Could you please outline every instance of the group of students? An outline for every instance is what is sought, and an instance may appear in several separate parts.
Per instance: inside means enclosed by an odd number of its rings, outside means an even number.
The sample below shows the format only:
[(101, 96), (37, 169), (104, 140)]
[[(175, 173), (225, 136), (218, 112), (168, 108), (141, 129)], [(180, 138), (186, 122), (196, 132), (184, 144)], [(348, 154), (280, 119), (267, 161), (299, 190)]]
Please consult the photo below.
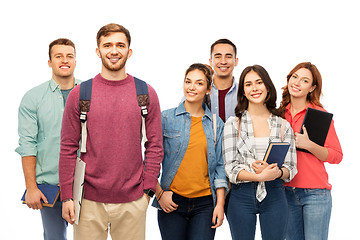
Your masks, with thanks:
[[(216, 227), (221, 226), (226, 215), (233, 239), (254, 239), (258, 215), (263, 239), (327, 239), (332, 205), (331, 198), (331, 189), (324, 163), (340, 163), (342, 159), (342, 150), (332, 121), (324, 146), (319, 146), (310, 140), (305, 127), (299, 133), (308, 107), (324, 111), (320, 102), (322, 79), (316, 66), (308, 62), (298, 64), (288, 73), (279, 109), (276, 105), (276, 89), (267, 71), (260, 65), (247, 66), (242, 72), (238, 81), (233, 76), (233, 69), (238, 63), (236, 46), (225, 38), (212, 43), (209, 64), (194, 63), (185, 72), (183, 83), (184, 98), (177, 107), (161, 112), (156, 92), (149, 84), (149, 104), (145, 123), (147, 140), (143, 160), (141, 150), (141, 115), (136, 97), (134, 78), (125, 71), (126, 60), (132, 55), (130, 32), (119, 24), (108, 24), (101, 28), (97, 35), (97, 53), (102, 62), (102, 70), (93, 80), (91, 107), (87, 117), (87, 152), (80, 155), (86, 163), (84, 193), (79, 224), (74, 225), (74, 239), (106, 239), (109, 231), (113, 239), (144, 239), (146, 211), (151, 197), (155, 196), (152, 205), (158, 208), (158, 223), (162, 239), (176, 240), (195, 239), (214, 240)], [(66, 239), (66, 223), (74, 223), (74, 207), (72, 191), (73, 176), (81, 132), (79, 104), (79, 89), (73, 75), (75, 64), (75, 45), (67, 39), (54, 41), (49, 47), (49, 65), (53, 71), (53, 79), (26, 93), (19, 107), (19, 146), (16, 151), (21, 155), (27, 190), (26, 203), (30, 208), (41, 209), (45, 239)], [(262, 160), (269, 143), (274, 141), (291, 143), (283, 165), (269, 164)], [(41, 183), (56, 185), (60, 183), (61, 199), (54, 208), (41, 208), (40, 199), (47, 201), (35, 185)], [(50, 112), (56, 112), (56, 122), (49, 116)], [(296, 148), (307, 149), (310, 153), (297, 151)]]

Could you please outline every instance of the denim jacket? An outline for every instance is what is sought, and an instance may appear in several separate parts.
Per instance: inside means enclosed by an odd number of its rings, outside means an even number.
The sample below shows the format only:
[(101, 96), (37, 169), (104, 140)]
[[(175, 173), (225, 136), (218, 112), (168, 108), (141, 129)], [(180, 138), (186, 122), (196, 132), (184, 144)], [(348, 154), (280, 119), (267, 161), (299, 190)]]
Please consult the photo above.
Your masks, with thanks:
[[(185, 111), (184, 102), (183, 102), (176, 108), (166, 110), (162, 112), (162, 127), (163, 135), (164, 157), (162, 163), (162, 172), (160, 184), (164, 191), (168, 190), (182, 161), (187, 149), (190, 138), (191, 118), (190, 113)], [(216, 205), (216, 188), (225, 188), (227, 191), (227, 181), (224, 168), (224, 164), (222, 154), (222, 142), (224, 122), (216, 115), (216, 142), (214, 141), (213, 116), (208, 108), (205, 106), (205, 113), (202, 118), (202, 122), (207, 141), (207, 154), (208, 168), (211, 190), (214, 203)], [(156, 199), (155, 199), (152, 205), (157, 208), (161, 209), (159, 204)]]

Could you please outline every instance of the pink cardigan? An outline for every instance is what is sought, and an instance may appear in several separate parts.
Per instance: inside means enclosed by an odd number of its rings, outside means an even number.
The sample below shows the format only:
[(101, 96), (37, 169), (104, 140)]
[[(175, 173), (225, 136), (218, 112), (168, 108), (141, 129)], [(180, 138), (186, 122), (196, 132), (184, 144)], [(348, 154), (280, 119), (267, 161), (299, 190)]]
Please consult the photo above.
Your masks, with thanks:
[[(84, 198), (93, 201), (107, 203), (121, 203), (133, 201), (142, 196), (144, 189), (156, 190), (156, 185), (161, 163), (163, 156), (161, 114), (158, 98), (153, 88), (148, 85), (150, 103), (148, 107), (149, 114), (146, 119), (147, 141), (145, 145), (145, 166), (143, 162), (141, 143), (141, 115), (137, 100), (134, 79), (130, 74), (126, 79), (118, 81), (108, 81), (98, 74), (93, 80), (91, 105), (87, 122), (88, 133), (87, 140), (87, 153), (81, 155), (82, 160), (86, 162), (86, 168), (84, 190)], [(62, 199), (72, 198), (72, 187), (75, 162), (80, 139), (81, 127), (79, 116), (79, 85), (71, 91), (68, 97), (63, 117), (61, 136), (61, 145), (59, 165), (59, 177)]]
[[(320, 160), (313, 155), (312, 154), (299, 151), (297, 151), (297, 165), (298, 173), (291, 182), (284, 184), (287, 186), (299, 188), (306, 188), (327, 189), (331, 190), (332, 186), (328, 180), (328, 175), (324, 166), (324, 162)], [(340, 143), (334, 128), (334, 121), (332, 121), (324, 146), (328, 149), (328, 157), (326, 162), (333, 164), (337, 164), (342, 161), (343, 155)], [(310, 104), (302, 111), (297, 114), (292, 118), (290, 111), (289, 111), (291, 102), (287, 107), (285, 114), (285, 118), (291, 125), (294, 131), (295, 132), (299, 132), (304, 119), (307, 108), (309, 107), (324, 111), (324, 109), (318, 106)]]

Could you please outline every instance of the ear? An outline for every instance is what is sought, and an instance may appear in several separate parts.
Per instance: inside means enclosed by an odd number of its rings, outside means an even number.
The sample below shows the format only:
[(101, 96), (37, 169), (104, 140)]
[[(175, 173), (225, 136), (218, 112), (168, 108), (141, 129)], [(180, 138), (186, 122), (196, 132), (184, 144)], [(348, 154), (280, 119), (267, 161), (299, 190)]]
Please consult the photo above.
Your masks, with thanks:
[(131, 48), (130, 50), (129, 48), (128, 55), (127, 59), (129, 59), (132, 55), (133, 52)]
[(48, 61), (48, 66), (51, 68), (52, 67), (52, 63), (50, 59)]
[(236, 67), (238, 64), (238, 58), (235, 58), (235, 62), (234, 66)]
[(96, 48), (96, 53), (99, 58), (101, 58), (101, 56), (99, 48)]
[(213, 86), (210, 86), (206, 93), (206, 95), (209, 95), (211, 91), (212, 87)]
[(317, 85), (313, 85), (310, 90), (309, 93), (311, 93), (316, 89)]

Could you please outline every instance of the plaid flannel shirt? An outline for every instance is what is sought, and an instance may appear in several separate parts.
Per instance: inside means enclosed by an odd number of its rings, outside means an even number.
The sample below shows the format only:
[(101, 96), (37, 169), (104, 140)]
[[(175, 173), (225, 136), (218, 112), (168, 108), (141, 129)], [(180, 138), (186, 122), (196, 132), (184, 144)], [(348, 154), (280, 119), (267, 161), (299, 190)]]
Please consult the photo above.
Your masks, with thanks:
[[(238, 174), (242, 169), (255, 174), (255, 172), (251, 165), (254, 161), (259, 160), (255, 151), (253, 125), (249, 114), (246, 110), (242, 113), (240, 134), (238, 139), (238, 117), (230, 117), (226, 122), (224, 127), (223, 142), (223, 156), (226, 174), (232, 184), (237, 184), (245, 183), (249, 181), (243, 181), (237, 180)], [(286, 182), (290, 182), (297, 173), (297, 158), (293, 131), (289, 123), (285, 120), (284, 142), (290, 142), (290, 147), (285, 159), (283, 166), (289, 170), (290, 174), (289, 178), (283, 180)], [(281, 142), (281, 126), (283, 119), (272, 114), (271, 115), (268, 120), (269, 127), (271, 131), (269, 138), (269, 142)], [(258, 201), (262, 201), (266, 196), (266, 190), (264, 182), (259, 182), (256, 194)]]

